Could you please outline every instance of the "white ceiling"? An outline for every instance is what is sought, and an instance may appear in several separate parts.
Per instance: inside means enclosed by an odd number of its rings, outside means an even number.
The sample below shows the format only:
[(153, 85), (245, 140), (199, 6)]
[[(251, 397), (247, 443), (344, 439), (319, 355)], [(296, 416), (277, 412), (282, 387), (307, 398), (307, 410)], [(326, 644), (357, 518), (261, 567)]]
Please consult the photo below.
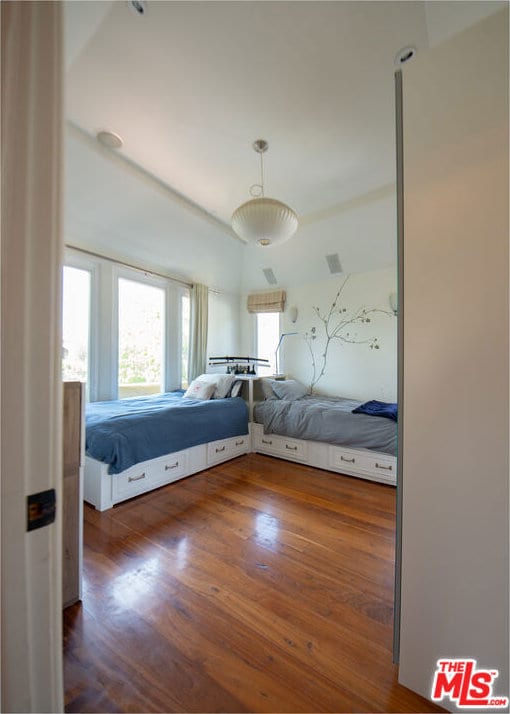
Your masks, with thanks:
[[(124, 1), (98, 2), (66, 2), (68, 152), (66, 230), (68, 242), (163, 269), (231, 290), (268, 287), (259, 268), (272, 267), (281, 285), (326, 276), (325, 253), (338, 252), (346, 272), (384, 267), (395, 262), (394, 200), (394, 113), (393, 80), (395, 53), (405, 45), (414, 45), (420, 52), (502, 5), (489, 2), (181, 2), (147, 1), (147, 15), (139, 18)], [(228, 228), (233, 209), (249, 198), (248, 187), (258, 181), (258, 157), (250, 146), (260, 136), (271, 144), (265, 158), (266, 194), (288, 203), (298, 212), (301, 225), (296, 236), (284, 245), (266, 249), (243, 246)], [(122, 135), (125, 145), (116, 155), (89, 139), (105, 127)]]

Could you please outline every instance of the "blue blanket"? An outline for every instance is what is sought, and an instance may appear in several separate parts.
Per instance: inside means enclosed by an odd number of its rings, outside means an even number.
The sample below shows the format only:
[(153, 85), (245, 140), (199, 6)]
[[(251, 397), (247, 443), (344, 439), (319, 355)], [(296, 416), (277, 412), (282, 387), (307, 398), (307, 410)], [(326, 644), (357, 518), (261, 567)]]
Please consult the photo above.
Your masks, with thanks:
[(374, 416), (385, 417), (397, 422), (398, 416), (397, 403), (386, 403), (375, 400), (371, 400), (362, 404), (358, 407), (352, 410), (352, 413), (360, 413)]
[(183, 389), (153, 396), (92, 403), (86, 406), (86, 454), (109, 465), (109, 473), (117, 474), (137, 463), (212, 441), (248, 434), (248, 409), (243, 399), (239, 397), (205, 401), (183, 398)]

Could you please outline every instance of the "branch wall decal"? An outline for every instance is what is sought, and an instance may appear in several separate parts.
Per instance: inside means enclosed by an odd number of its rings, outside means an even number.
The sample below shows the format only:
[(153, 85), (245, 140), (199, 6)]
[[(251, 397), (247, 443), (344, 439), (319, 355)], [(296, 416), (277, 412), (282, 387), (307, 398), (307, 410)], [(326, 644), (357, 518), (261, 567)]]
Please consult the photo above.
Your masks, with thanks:
[(319, 321), (320, 332), (315, 325), (303, 335), (311, 356), (312, 374), (309, 389), (312, 395), (317, 384), (326, 372), (327, 364), (330, 348), (334, 341), (346, 344), (367, 344), (370, 349), (381, 349), (377, 337), (359, 338), (357, 332), (352, 330), (358, 325), (372, 322), (372, 318), (378, 314), (392, 316), (391, 312), (377, 308), (369, 308), (361, 306), (353, 310), (345, 306), (343, 292), (351, 275), (346, 275), (328, 310), (323, 313), (318, 306), (314, 306), (313, 310)]

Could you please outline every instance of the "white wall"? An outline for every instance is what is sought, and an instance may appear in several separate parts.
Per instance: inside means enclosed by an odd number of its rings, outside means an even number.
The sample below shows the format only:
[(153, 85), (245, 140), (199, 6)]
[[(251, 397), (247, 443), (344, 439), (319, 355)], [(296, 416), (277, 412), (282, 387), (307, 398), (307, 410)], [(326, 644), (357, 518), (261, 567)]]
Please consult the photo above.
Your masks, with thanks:
[[(239, 295), (235, 294), (210, 291), (209, 296), (208, 345), (208, 357), (217, 356), (240, 356), (240, 330), (239, 307)], [(224, 366), (217, 371), (226, 371)]]
[[(403, 71), (404, 143), (404, 348), (402, 498), (402, 546), (400, 683), (430, 698), (432, 678), (439, 658), (475, 658), (481, 668), (500, 669), (493, 694), (508, 695), (508, 585), (509, 426), (508, 417), (508, 15), (506, 9), (414, 60)], [(454, 704), (444, 701), (446, 708), (457, 710)]]
[[(395, 268), (350, 275), (342, 294), (342, 304), (348, 309), (344, 316), (352, 315), (359, 307), (374, 308), (382, 311), (369, 315), (372, 322), (345, 328), (344, 334), (349, 333), (349, 339), (366, 340), (376, 337), (380, 349), (371, 349), (368, 344), (352, 344), (334, 340), (329, 350), (324, 377), (320, 379), (314, 391), (329, 395), (350, 397), (362, 400), (377, 399), (384, 401), (396, 401), (397, 358), (396, 353), (396, 333), (397, 321), (390, 309), (388, 299), (391, 292), (396, 292), (396, 272)], [(281, 363), (286, 373), (308, 385), (312, 376), (312, 360), (303, 336), (315, 325), (317, 338), (312, 342), (319, 361), (326, 341), (324, 329), (321, 322), (314, 313), (313, 306), (319, 307), (322, 314), (328, 311), (345, 277), (339, 275), (322, 282), (287, 289), (287, 308), (283, 316), (282, 332), (298, 330), (299, 335), (286, 337), (281, 351), (282, 356)], [(298, 317), (295, 325), (289, 321), (289, 307), (297, 307)]]
[(429, 44), (428, 47), (433, 47), (495, 12), (501, 9), (507, 2), (486, 0), (441, 0), (441, 2), (425, 2), (424, 6)]
[[(318, 382), (314, 392), (324, 394), (349, 397), (362, 400), (377, 399), (384, 401), (396, 401), (397, 379), (396, 337), (397, 321), (390, 309), (388, 299), (391, 292), (396, 292), (396, 267), (350, 275), (343, 292), (345, 306), (350, 314), (359, 307), (376, 308), (382, 312), (370, 316), (372, 321), (368, 324), (359, 325), (347, 330), (354, 339), (369, 339), (376, 336), (380, 349), (371, 349), (368, 344), (348, 344), (335, 341), (331, 344), (324, 377)], [(312, 376), (312, 361), (304, 336), (315, 325), (317, 337), (313, 344), (320, 359), (325, 340), (320, 321), (314, 313), (314, 306), (320, 307), (321, 312), (327, 311), (346, 276), (337, 275), (322, 281), (287, 288), (286, 310), (281, 317), (281, 332), (299, 332), (299, 334), (285, 337), (280, 350), (280, 370), (309, 386)], [(246, 295), (241, 302), (243, 349), (254, 352), (253, 316), (248, 314), (246, 308)], [(297, 308), (298, 315), (296, 323), (290, 322), (289, 311), (291, 307)]]

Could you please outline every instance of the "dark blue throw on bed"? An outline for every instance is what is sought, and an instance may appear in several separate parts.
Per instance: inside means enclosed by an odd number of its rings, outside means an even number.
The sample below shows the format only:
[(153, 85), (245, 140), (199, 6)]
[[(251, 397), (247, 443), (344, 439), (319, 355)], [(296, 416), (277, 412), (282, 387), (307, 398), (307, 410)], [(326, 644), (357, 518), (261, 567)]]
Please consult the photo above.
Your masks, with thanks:
[(183, 398), (183, 390), (144, 397), (131, 398), (120, 400), (91, 403), (86, 406), (86, 451), (87, 455), (109, 465), (109, 473), (114, 474), (120, 473), (134, 464), (205, 443), (248, 433), (248, 411), (246, 403), (241, 397), (207, 400)]
[(374, 416), (385, 417), (397, 421), (398, 415), (397, 403), (387, 403), (375, 400), (371, 400), (362, 404), (358, 407), (352, 410), (352, 413), (360, 413)]

